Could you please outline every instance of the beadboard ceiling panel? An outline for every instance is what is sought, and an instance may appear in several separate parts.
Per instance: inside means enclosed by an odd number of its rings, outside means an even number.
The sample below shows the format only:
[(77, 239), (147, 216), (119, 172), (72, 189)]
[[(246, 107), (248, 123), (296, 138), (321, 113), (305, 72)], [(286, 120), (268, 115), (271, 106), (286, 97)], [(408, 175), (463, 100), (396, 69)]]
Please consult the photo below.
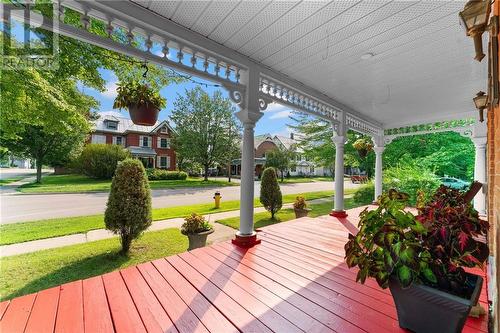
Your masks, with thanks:
[[(459, 24), (458, 13), (464, 6), (465, 1), (393, 1), (371, 0), (319, 1), (268, 0), (234, 1), (141, 1), (136, 2), (152, 11), (205, 36), (273, 69), (316, 89), (389, 127), (393, 124), (475, 111), (472, 98), (478, 90), (486, 90), (487, 64), (486, 59), (480, 64), (474, 60), (474, 50), (472, 40), (466, 36)], [(363, 60), (362, 55), (373, 54), (371, 58)]]

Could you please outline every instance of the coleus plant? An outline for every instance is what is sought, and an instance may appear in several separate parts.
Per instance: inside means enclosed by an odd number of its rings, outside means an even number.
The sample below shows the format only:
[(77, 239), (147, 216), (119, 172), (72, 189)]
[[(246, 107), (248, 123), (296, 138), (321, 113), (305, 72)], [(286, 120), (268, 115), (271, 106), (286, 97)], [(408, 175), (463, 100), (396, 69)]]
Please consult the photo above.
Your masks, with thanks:
[(419, 208), (419, 214), (416, 219), (427, 228), (427, 234), (422, 239), (422, 245), (432, 256), (429, 265), (437, 279), (434, 285), (441, 289), (460, 295), (466, 293), (466, 276), (464, 267), (481, 267), (486, 260), (489, 254), (488, 246), (477, 237), (486, 235), (489, 227), (487, 222), (479, 218), (478, 213), (465, 198), (465, 193), (442, 185), (437, 190), (430, 201), (425, 205)]
[(350, 233), (348, 242), (345, 247), (347, 267), (359, 266), (359, 269), (356, 280), (364, 284), (367, 277), (374, 277), (382, 288), (387, 288), (390, 278), (397, 278), (403, 287), (408, 287), (415, 281), (419, 281), (423, 278), (436, 283), (436, 278), (429, 266), (431, 253), (422, 246), (421, 239), (427, 232), (425, 227), (409, 212), (404, 210), (408, 203), (409, 196), (393, 189), (379, 196), (377, 209), (370, 211), (366, 209), (360, 214), (359, 231), (355, 236)]

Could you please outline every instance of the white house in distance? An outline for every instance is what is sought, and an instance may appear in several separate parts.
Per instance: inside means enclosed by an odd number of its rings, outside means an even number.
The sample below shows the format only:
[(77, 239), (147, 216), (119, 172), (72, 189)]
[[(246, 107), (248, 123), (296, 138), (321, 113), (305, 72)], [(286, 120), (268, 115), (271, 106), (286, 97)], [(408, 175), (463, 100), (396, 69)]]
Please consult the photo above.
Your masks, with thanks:
[[(289, 137), (280, 135), (274, 135), (267, 133), (266, 134), (255, 136), (254, 145), (255, 156), (254, 160), (255, 172), (255, 176), (260, 177), (266, 162), (266, 154), (270, 151), (279, 148), (284, 148), (290, 150), (294, 153), (295, 158), (289, 171), (290, 176), (303, 176), (307, 177), (314, 176), (331, 176), (332, 172), (329, 168), (325, 168), (317, 165), (306, 157), (303, 150), (299, 146), (301, 138), (300, 136), (291, 132)], [(239, 177), (241, 170), (241, 159), (236, 159), (232, 161), (231, 168), (231, 174)]]

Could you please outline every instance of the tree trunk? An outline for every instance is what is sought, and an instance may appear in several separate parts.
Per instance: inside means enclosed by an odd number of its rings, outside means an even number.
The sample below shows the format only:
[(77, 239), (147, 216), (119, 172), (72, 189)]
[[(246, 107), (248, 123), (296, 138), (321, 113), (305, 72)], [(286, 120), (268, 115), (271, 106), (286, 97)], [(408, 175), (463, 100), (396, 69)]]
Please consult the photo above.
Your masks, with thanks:
[(229, 162), (228, 167), (228, 182), (231, 182), (231, 165)]
[(131, 243), (131, 238), (129, 234), (125, 233), (121, 234), (121, 242), (122, 248), (120, 252), (122, 255), (126, 255), (129, 251)]
[(41, 183), (42, 175), (42, 163), (41, 158), (37, 158), (36, 161), (36, 167), (37, 171), (36, 178), (36, 183)]
[(204, 181), (208, 181), (208, 179), (209, 165), (207, 164), (205, 164), (204, 167), (205, 172), (204, 177)]
[(284, 171), (282, 170), (280, 170), (281, 174), (281, 182), (285, 181), (284, 180)]

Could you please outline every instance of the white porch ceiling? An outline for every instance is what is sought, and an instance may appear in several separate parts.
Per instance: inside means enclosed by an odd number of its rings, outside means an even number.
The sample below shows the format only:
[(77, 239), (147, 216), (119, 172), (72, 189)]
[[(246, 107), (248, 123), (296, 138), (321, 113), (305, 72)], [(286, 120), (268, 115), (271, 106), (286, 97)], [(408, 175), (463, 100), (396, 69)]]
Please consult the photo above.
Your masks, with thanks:
[[(464, 6), (464, 1), (271, 1), (152, 1), (136, 0), (144, 7), (291, 78), (296, 79), (388, 127), (404, 124), (449, 117), (475, 112), (471, 98), (480, 90), (486, 91), (487, 58), (481, 63), (475, 62), (472, 40), (467, 38), (459, 24), (458, 13)], [(360, 56), (371, 52), (375, 56), (363, 61)]]

